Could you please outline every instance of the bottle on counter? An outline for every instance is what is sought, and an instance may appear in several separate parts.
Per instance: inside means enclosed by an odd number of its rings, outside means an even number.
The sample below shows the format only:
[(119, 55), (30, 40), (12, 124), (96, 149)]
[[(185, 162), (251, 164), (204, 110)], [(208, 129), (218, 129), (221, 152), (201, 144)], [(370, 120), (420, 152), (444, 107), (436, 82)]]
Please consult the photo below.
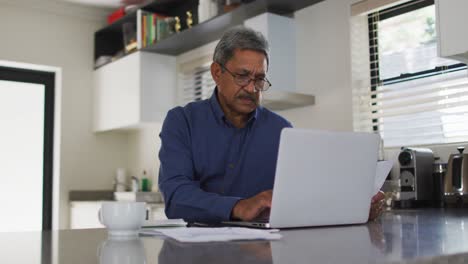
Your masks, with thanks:
[(151, 188), (150, 189), (150, 184), (149, 179), (148, 179), (146, 174), (146, 170), (144, 170), (143, 173), (142, 181), (141, 184), (142, 184), (141, 189), (142, 192), (149, 192)]

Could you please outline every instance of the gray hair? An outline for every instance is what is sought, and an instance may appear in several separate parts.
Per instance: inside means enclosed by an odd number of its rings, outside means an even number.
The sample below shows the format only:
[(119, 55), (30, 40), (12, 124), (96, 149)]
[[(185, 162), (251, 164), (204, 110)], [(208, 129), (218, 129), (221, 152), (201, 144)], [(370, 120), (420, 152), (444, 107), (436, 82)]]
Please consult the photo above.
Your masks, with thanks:
[(267, 66), (269, 63), (269, 46), (268, 42), (263, 35), (259, 32), (247, 27), (239, 26), (231, 29), (225, 32), (216, 47), (214, 53), (213, 57), (213, 61), (222, 65), (224, 65), (233, 57), (235, 49), (246, 50), (252, 50), (260, 52), (264, 54), (267, 61)]

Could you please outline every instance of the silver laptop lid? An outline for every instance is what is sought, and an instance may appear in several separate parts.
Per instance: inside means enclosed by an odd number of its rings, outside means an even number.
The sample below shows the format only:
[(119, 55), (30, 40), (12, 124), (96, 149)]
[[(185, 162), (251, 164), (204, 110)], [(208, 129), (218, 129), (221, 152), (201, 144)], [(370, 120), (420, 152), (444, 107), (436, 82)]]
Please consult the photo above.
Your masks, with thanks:
[(374, 182), (378, 155), (379, 135), (367, 133), (340, 132), (287, 128), (282, 131), (279, 150), (270, 218), (271, 227), (276, 228), (310, 226), (335, 225), (363, 223), (367, 221)]

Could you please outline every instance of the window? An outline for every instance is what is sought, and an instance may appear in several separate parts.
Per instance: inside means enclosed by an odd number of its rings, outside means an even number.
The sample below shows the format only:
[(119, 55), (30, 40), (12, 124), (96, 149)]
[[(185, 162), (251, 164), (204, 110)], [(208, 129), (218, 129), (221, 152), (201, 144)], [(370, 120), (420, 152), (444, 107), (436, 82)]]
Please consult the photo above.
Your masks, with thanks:
[(184, 105), (190, 102), (202, 100), (209, 98), (212, 94), (215, 88), (215, 84), (211, 76), (210, 68), (210, 64), (207, 64), (196, 67), (192, 71), (184, 73), (180, 75), (179, 79), (182, 85), (181, 86), (182, 92), (180, 105)]
[[(436, 20), (434, 0), (416, 0), (378, 11), (367, 15), (368, 59), (367, 74), (369, 81), (363, 81), (363, 72), (362, 61), (360, 71), (353, 68), (353, 73), (355, 100), (355, 130), (379, 132), (384, 140), (385, 146), (396, 146), (430, 144), (436, 144), (468, 141), (468, 82), (466, 65), (452, 60), (437, 57), (437, 43)], [(351, 40), (354, 44), (353, 48), (359, 48), (359, 42), (363, 43), (361, 31), (361, 40)], [(353, 58), (353, 67), (359, 67), (359, 63)], [(355, 31), (358, 23), (354, 23)]]
[(181, 70), (178, 77), (179, 81), (179, 91), (178, 100), (179, 105), (183, 106), (191, 102), (198, 101), (210, 98), (213, 92), (216, 85), (212, 78), (210, 69), (211, 63), (211, 56), (204, 56), (204, 57), (184, 64), (181, 66)]

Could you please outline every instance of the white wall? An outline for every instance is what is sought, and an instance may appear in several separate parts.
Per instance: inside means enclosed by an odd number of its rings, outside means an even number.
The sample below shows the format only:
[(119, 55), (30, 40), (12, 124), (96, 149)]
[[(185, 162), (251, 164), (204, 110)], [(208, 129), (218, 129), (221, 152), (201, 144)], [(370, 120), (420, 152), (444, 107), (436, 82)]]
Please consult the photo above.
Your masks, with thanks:
[(137, 131), (130, 132), (128, 137), (129, 143), (129, 147), (128, 151), (129, 155), (129, 166), (127, 169), (127, 176), (137, 176), (140, 180), (143, 176), (143, 171), (146, 171), (146, 176), (151, 182), (153, 191), (158, 191), (157, 178), (159, 171), (159, 165), (160, 165), (158, 156), (160, 145), (160, 140), (159, 135), (161, 128), (161, 124), (155, 124), (155, 125), (142, 128)]
[(327, 0), (298, 11), (295, 15), (297, 30), (296, 48), (297, 52), (297, 89), (302, 92), (316, 95), (316, 104), (313, 106), (279, 112), (285, 117), (292, 122), (295, 127), (337, 130), (352, 130), (352, 104), (351, 95), (350, 44), (349, 27), (350, 7), (352, 0)]
[(0, 29), (1, 39), (0, 60), (16, 61), (35, 64), (59, 67), (62, 71), (62, 80), (61, 87), (62, 91), (60, 163), (60, 207), (59, 228), (68, 228), (68, 190), (88, 189), (112, 189), (112, 181), (114, 176), (115, 168), (128, 165), (127, 141), (127, 135), (117, 133), (95, 134), (91, 132), (92, 100), (93, 42), (93, 33), (103, 26), (104, 12), (82, 7), (76, 7), (64, 2), (49, 0), (17, 0), (13, 1), (0, 0)]

